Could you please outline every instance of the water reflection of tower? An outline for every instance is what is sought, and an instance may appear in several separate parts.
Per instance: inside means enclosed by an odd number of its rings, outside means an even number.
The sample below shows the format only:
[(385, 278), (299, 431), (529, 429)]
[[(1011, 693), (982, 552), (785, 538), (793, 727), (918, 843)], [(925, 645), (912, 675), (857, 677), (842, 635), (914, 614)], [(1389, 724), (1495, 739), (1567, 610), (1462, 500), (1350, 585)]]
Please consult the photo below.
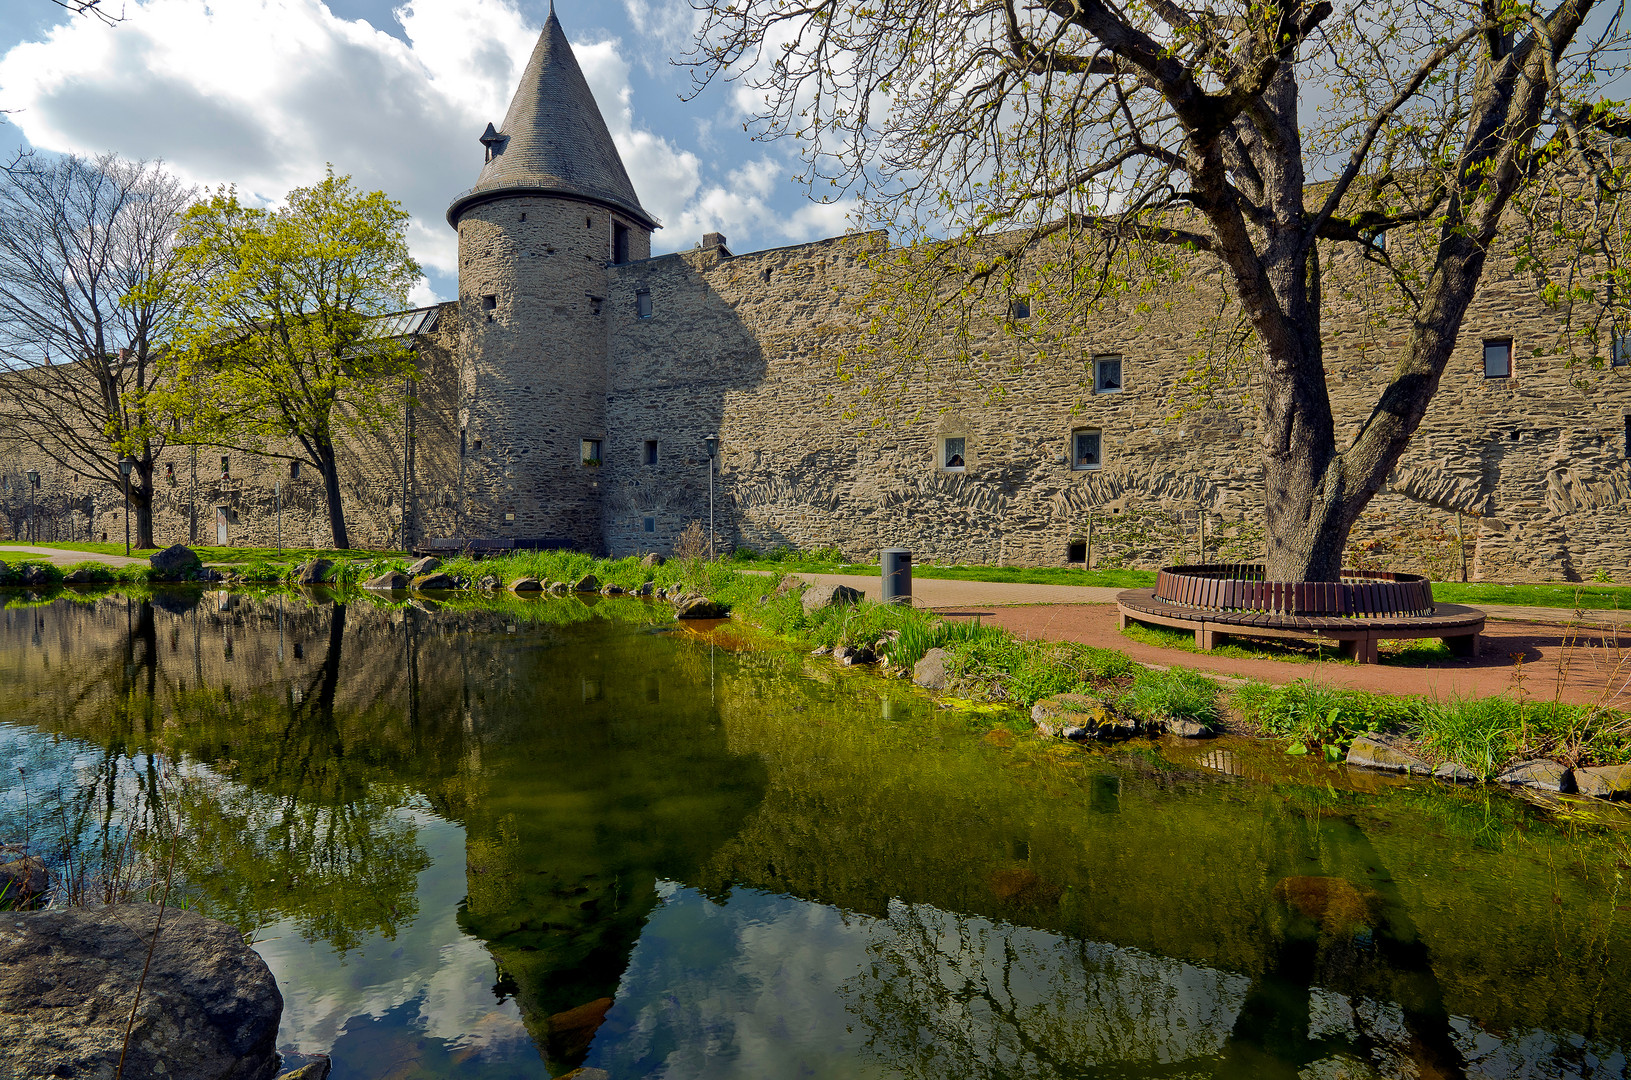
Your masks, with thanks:
[[(711, 656), (704, 672), (700, 647), (684, 640), (654, 648), (651, 636), (633, 630), (618, 636), (580, 623), (516, 636), (497, 633), (471, 637), (495, 650), (464, 669), (475, 673), (462, 689), (482, 743), (481, 800), (465, 807), (468, 897), (459, 921), (467, 931), (485, 940), (499, 967), (499, 993), (516, 998), (528, 1029), (553, 1069), (579, 1064), (612, 1002), (632, 950), (657, 899), (657, 880), (687, 878), (734, 834), (761, 798), (764, 780), (758, 760), (730, 753), (713, 704), (718, 667)], [(483, 678), (488, 671), (506, 671), (503, 681)]]

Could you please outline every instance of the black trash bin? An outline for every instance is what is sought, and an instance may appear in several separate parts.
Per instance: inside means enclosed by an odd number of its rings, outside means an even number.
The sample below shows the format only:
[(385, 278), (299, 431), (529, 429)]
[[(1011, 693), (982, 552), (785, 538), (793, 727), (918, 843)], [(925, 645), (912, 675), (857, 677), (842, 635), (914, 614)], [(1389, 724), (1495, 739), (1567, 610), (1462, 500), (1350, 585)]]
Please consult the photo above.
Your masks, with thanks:
[(881, 601), (886, 604), (898, 604), (910, 606), (912, 598), (912, 556), (910, 550), (895, 548), (881, 551), (882, 591)]

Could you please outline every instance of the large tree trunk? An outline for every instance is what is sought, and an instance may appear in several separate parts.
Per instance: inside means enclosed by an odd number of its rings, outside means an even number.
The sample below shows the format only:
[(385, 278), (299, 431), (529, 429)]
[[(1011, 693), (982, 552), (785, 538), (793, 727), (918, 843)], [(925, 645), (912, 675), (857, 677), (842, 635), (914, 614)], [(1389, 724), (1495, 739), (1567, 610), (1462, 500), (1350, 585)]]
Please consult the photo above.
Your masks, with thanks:
[(338, 549), (350, 548), (339, 483), (336, 454), (332, 445), (323, 445), (318, 448), (319, 467), (324, 481), (325, 494), (331, 529), (333, 546)]
[(153, 480), (155, 464), (150, 457), (138, 460), (137, 466), (133, 471), (130, 499), (134, 526), (133, 549), (149, 549), (155, 547), (153, 527), (153, 503), (155, 491)]

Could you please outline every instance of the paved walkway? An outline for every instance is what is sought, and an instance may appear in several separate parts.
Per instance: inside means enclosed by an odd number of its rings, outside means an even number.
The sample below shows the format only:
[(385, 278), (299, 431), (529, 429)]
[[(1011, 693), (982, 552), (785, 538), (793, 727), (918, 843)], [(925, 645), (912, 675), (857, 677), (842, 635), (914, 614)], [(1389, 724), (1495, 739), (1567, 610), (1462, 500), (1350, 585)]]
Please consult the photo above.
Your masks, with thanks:
[[(1231, 658), (1139, 643), (1120, 634), (1114, 598), (1121, 589), (980, 582), (918, 578), (913, 581), (915, 606), (937, 610), (951, 617), (980, 618), (1029, 639), (1072, 641), (1121, 650), (1142, 663), (1183, 666), (1227, 676), (1281, 683), (1310, 678), (1363, 690), (1439, 697), (1486, 696), (1510, 691), (1521, 682), (1524, 693), (1532, 699), (1595, 703), (1631, 710), (1631, 612), (1587, 612), (1599, 618), (1574, 623), (1572, 610), (1479, 605), (1489, 616), (1479, 657), (1435, 661), (1431, 667)], [(876, 600), (882, 589), (877, 577), (801, 574), (807, 581), (854, 586)]]
[(64, 567), (87, 561), (98, 561), (114, 567), (129, 565), (148, 565), (147, 558), (107, 555), (81, 551), (23, 545), (0, 544), (0, 561), (14, 562), (25, 561), (44, 561), (60, 567)]

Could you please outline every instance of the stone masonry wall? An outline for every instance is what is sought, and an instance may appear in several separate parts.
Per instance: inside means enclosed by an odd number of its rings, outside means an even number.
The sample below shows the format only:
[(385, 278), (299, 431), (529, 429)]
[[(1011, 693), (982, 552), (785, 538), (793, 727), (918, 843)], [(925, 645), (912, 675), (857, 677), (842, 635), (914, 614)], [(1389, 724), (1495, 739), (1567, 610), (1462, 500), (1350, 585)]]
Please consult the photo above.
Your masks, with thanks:
[[(863, 236), (736, 256), (708, 248), (614, 269), (610, 297), (606, 535), (613, 553), (667, 548), (688, 521), (707, 522), (706, 434), (721, 435), (715, 514), (722, 546), (839, 548), (851, 557), (872, 559), (886, 545), (911, 547), (921, 560), (1049, 565), (1084, 555), (1091, 530), (1093, 564), (1151, 566), (1201, 555), (1243, 560), (1261, 557), (1260, 468), (1248, 388), (1199, 409), (1185, 408), (1197, 330), (1217, 307), (1205, 286), (1175, 291), (1150, 312), (1114, 306), (1080, 331), (1069, 361), (1018, 357), (1018, 371), (1005, 368), (1014, 347), (994, 318), (981, 345), (1005, 360), (979, 372), (948, 364), (920, 373), (905, 401), (890, 410), (873, 407), (836, 372), (860, 340), (866, 274), (857, 245), (877, 242)], [(1353, 532), (1350, 563), (1461, 576), (1515, 579), (1631, 578), (1631, 473), (1626, 459), (1631, 390), (1627, 368), (1591, 371), (1530, 353), (1556, 339), (1556, 317), (1502, 261), (1495, 258), (1467, 318), (1460, 344), (1414, 445)], [(1350, 297), (1329, 302), (1327, 368), (1340, 439), (1353, 437), (1373, 405), (1410, 328)], [(1069, 461), (1071, 431), (1079, 427), (1102, 431), (1102, 468), (1076, 471)], [(1513, 339), (1514, 377), (1483, 378), (1484, 339)], [(1091, 360), (1098, 355), (1122, 356), (1123, 390), (1092, 394)], [(965, 439), (965, 470), (944, 470), (937, 455), (946, 436)], [(644, 288), (654, 299), (650, 318), (638, 317), (633, 295)], [(657, 466), (643, 465), (642, 444), (654, 438), (661, 449)]]

